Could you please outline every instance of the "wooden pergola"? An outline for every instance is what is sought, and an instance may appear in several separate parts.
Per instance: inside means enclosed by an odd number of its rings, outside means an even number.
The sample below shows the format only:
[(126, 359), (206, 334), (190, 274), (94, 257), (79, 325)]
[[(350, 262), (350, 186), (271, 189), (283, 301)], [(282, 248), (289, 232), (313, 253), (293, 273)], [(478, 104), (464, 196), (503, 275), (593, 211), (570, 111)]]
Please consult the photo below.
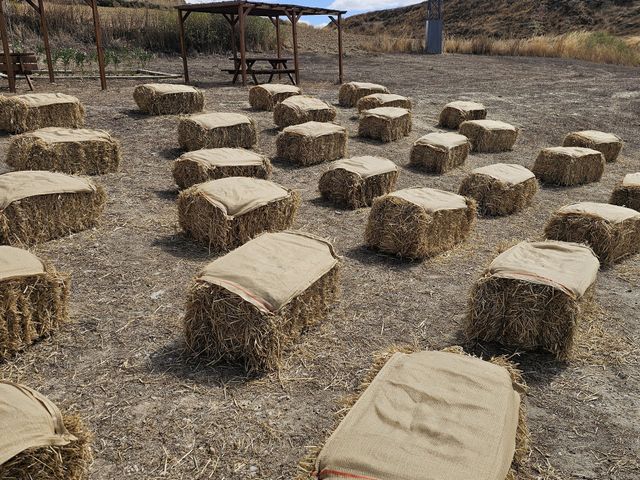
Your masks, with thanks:
[(247, 16), (257, 16), (269, 18), (274, 25), (276, 30), (277, 52), (278, 57), (281, 57), (282, 47), (280, 31), (280, 18), (285, 17), (290, 21), (292, 29), (293, 55), (296, 85), (300, 83), (297, 24), (303, 15), (320, 16), (328, 16), (331, 22), (337, 27), (338, 37), (338, 51), (339, 83), (343, 82), (342, 18), (346, 11), (296, 5), (268, 3), (255, 1), (238, 0), (211, 3), (189, 4), (176, 6), (179, 18), (179, 27), (181, 54), (182, 52), (185, 83), (189, 83), (189, 78), (185, 37), (185, 21), (192, 12), (197, 12), (223, 15), (230, 25), (232, 30), (232, 48), (235, 60), (238, 53), (235, 40), (236, 25), (239, 25), (239, 59), (243, 85), (247, 84), (247, 58), (245, 34)]
[[(54, 72), (50, 46), (49, 42), (45, 8), (44, 7), (44, 0), (25, 0), (36, 12), (39, 16), (41, 33), (43, 40), (48, 69), (49, 79), (51, 83), (55, 82)], [(100, 22), (98, 10), (97, 0), (84, 0), (92, 10), (100, 77), (102, 91), (107, 89), (105, 68), (104, 53), (102, 45), (102, 38)], [(6, 19), (4, 11), (4, 0), (0, 0), (0, 34), (2, 38), (2, 42), (4, 61), (6, 66), (10, 92), (16, 92), (15, 78), (9, 45)]]

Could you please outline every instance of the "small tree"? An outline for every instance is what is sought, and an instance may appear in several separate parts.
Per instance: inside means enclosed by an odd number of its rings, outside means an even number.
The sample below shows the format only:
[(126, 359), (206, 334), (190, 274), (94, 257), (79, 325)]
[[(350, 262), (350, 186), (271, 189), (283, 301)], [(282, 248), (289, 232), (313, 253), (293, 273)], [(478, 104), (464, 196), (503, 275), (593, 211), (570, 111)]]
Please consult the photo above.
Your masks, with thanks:
[(75, 53), (75, 61), (76, 67), (80, 68), (81, 75), (84, 76), (84, 70), (85, 64), (87, 61), (88, 56), (87, 53), (81, 50), (77, 50)]

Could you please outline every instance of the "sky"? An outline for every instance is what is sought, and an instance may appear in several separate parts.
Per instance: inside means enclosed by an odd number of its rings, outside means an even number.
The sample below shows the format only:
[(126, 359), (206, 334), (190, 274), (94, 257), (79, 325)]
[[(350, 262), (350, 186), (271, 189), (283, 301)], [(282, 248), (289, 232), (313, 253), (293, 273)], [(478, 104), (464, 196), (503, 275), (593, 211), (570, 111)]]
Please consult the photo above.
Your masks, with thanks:
[[(340, 10), (347, 10), (349, 15), (365, 12), (409, 5), (419, 3), (423, 0), (279, 0), (275, 0), (271, 3), (285, 3), (330, 8)], [(302, 18), (302, 21), (313, 25), (320, 26), (327, 25), (328, 19), (323, 16), (307, 16)], [(210, 2), (213, 0), (186, 0), (187, 3), (197, 3)]]

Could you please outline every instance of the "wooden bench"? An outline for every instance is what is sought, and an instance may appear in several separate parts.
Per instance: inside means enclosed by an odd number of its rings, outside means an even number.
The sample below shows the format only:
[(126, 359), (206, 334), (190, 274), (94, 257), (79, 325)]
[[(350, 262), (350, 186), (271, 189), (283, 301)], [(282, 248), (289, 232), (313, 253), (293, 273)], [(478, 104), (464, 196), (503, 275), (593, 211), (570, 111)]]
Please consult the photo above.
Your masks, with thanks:
[[(251, 75), (256, 85), (260, 84), (256, 75), (270, 75), (269, 79), (267, 83), (271, 82), (275, 74), (286, 74), (289, 78), (292, 84), (295, 85), (295, 81), (292, 75), (296, 73), (295, 69), (288, 68), (287, 63), (293, 59), (281, 57), (248, 57), (245, 59), (246, 65), (246, 71), (248, 75)], [(241, 59), (232, 57), (229, 59), (234, 61), (234, 68), (223, 68), (221, 71), (234, 75), (232, 82), (235, 84), (242, 73), (241, 66)], [(271, 68), (254, 68), (254, 64), (258, 62), (265, 62), (269, 64)]]
[[(23, 75), (26, 79), (30, 89), (33, 91), (33, 86), (30, 75), (39, 71), (37, 63), (37, 56), (33, 53), (11, 53), (10, 57), (13, 68), (13, 75), (15, 79), (19, 75)], [(8, 76), (8, 69), (5, 60), (4, 53), (0, 53), (0, 73), (2, 73), (6, 76)]]

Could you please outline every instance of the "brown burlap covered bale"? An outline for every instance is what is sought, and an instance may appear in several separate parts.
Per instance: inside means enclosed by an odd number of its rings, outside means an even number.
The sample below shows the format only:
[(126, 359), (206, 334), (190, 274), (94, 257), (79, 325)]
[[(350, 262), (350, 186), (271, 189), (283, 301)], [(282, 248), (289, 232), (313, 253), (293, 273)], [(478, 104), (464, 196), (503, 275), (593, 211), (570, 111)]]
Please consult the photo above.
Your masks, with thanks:
[(428, 188), (412, 188), (397, 191), (383, 197), (376, 198), (373, 203), (365, 233), (365, 242), (369, 247), (379, 251), (411, 259), (421, 259), (434, 256), (448, 250), (467, 239), (475, 223), (477, 214), (475, 201), (450, 192)]
[(545, 241), (541, 242), (523, 242), (502, 253), (495, 259), (472, 289), (465, 329), (468, 339), (495, 342), (525, 350), (543, 349), (551, 352), (559, 358), (566, 358), (572, 346), (577, 324), (580, 320), (585, 302), (591, 298), (599, 266), (598, 260), (589, 247), (573, 243)]
[(0, 244), (19, 245), (32, 245), (75, 233), (95, 226), (104, 209), (106, 194), (102, 187), (85, 178), (72, 176), (60, 173), (41, 171), (19, 171), (0, 175)]
[(389, 93), (388, 89), (381, 85), (372, 83), (360, 82), (349, 82), (341, 85), (339, 92), (339, 105), (343, 107), (355, 107), (360, 99), (366, 96), (379, 93)]
[(412, 103), (409, 98), (394, 94), (377, 93), (377, 94), (368, 95), (360, 99), (357, 103), (357, 108), (359, 112), (376, 108), (385, 107), (392, 107), (403, 108), (408, 110), (412, 110)]
[[(440, 352), (396, 348), (376, 357), (374, 365), (352, 397), (346, 400), (340, 424), (323, 446), (314, 448), (315, 452), (302, 462), (297, 480), (352, 478), (410, 480), (424, 478), (424, 472), (429, 472), (430, 478), (445, 479), (503, 480), (514, 479), (530, 453), (526, 409), (523, 398), (526, 388), (519, 370), (502, 356), (486, 361), (466, 355), (460, 347), (450, 347)], [(482, 432), (483, 442), (478, 443), (478, 432)]]
[(84, 105), (75, 97), (59, 93), (38, 93), (13, 96), (0, 96), (0, 129), (12, 133), (20, 133), (47, 127), (81, 128), (84, 124)]
[(474, 198), (478, 204), (478, 208), (481, 214), (495, 216), (508, 215), (518, 212), (531, 205), (533, 197), (539, 189), (538, 182), (533, 173), (521, 165), (499, 163), (475, 169), (463, 179), (458, 194)]
[(215, 149), (205, 149), (192, 151), (184, 154), (175, 161), (173, 167), (173, 177), (180, 189), (184, 189), (200, 183), (221, 178), (232, 177), (252, 177), (266, 179), (271, 175), (272, 168), (270, 160), (266, 156), (250, 150), (231, 148), (219, 148)]
[(300, 95), (302, 90), (298, 87), (293, 85), (277, 84), (263, 84), (252, 87), (249, 91), (249, 102), (252, 108), (258, 110), (273, 111), (275, 106), (286, 99), (292, 96)]
[(487, 110), (483, 104), (469, 101), (455, 101), (447, 104), (443, 109), (439, 118), (439, 126), (451, 129), (458, 129), (463, 122), (473, 120), (484, 120), (487, 115)]
[(194, 281), (190, 290), (184, 322), (184, 328), (187, 344), (194, 354), (206, 356), (214, 361), (242, 362), (249, 371), (270, 371), (279, 367), (284, 350), (296, 340), (303, 330), (319, 322), (326, 314), (330, 305), (337, 300), (339, 292), (339, 261), (330, 243), (300, 232), (287, 231), (275, 233), (265, 233), (206, 266)]
[(208, 246), (210, 250), (216, 252), (229, 250), (245, 243), (263, 232), (284, 230), (291, 226), (300, 203), (300, 196), (298, 192), (286, 189), (270, 181), (247, 177), (230, 177), (210, 181), (196, 185), (182, 192), (178, 198), (179, 223), (183, 230), (197, 241)]
[(344, 127), (330, 123), (316, 122), (308, 122), (303, 124), (286, 127), (276, 138), (277, 157), (299, 165), (306, 166), (313, 165), (342, 158), (347, 154), (347, 146), (348, 136), (347, 131)]
[(257, 144), (257, 132), (254, 120), (245, 115), (234, 113), (214, 112), (194, 115), (180, 119), (178, 127), (178, 139), (180, 147), (188, 151), (210, 148), (251, 148)]
[(330, 122), (334, 120), (336, 116), (336, 109), (327, 103), (317, 98), (299, 95), (297, 95), (286, 99), (279, 103), (274, 107), (274, 123), (281, 128), (313, 121), (318, 122)]
[(0, 359), (10, 357), (36, 341), (53, 333), (68, 319), (67, 309), (69, 289), (69, 275), (58, 273), (54, 267), (45, 263), (28, 251), (8, 246), (0, 246), (0, 328)]
[(409, 165), (418, 168), (430, 173), (442, 174), (464, 164), (468, 156), (471, 146), (467, 138), (461, 134), (451, 133), (433, 132), (418, 139), (413, 145), (411, 152)]
[(390, 142), (398, 140), (405, 136), (408, 136), (412, 129), (412, 121), (411, 112), (406, 109), (394, 107), (382, 107), (362, 112), (359, 123), (358, 135), (362, 137), (374, 139), (384, 142)]
[(562, 207), (554, 213), (545, 227), (545, 236), (550, 239), (571, 242), (584, 243), (589, 245), (604, 265), (610, 265), (628, 256), (640, 252), (640, 212), (629, 208), (604, 203), (582, 202)]
[(532, 171), (541, 182), (553, 185), (570, 186), (596, 182), (601, 179), (605, 166), (604, 156), (596, 150), (579, 147), (553, 147), (542, 149), (535, 161)]
[(634, 173), (626, 175), (621, 183), (615, 187), (610, 199), (610, 203), (613, 204), (627, 207), (635, 210), (640, 211), (640, 173)]
[(398, 167), (390, 160), (378, 157), (365, 156), (336, 161), (331, 165), (330, 169), (321, 176), (319, 183), (319, 190), (324, 198), (338, 205), (353, 209), (370, 206), (374, 198), (390, 193), (395, 189), (398, 173)]
[(606, 162), (615, 162), (624, 144), (621, 138), (614, 134), (590, 130), (569, 133), (564, 139), (563, 146), (568, 147), (583, 147), (599, 151), (604, 155)]
[(473, 151), (484, 153), (495, 153), (508, 151), (512, 150), (518, 136), (518, 129), (512, 125), (504, 122), (491, 120), (473, 120), (463, 122), (459, 128), (459, 133), (467, 137), (471, 143)]
[(133, 97), (140, 110), (145, 113), (152, 115), (168, 115), (191, 114), (201, 112), (204, 107), (204, 94), (199, 90), (189, 85), (163, 84), (156, 83), (154, 84), (146, 84), (137, 86), (134, 90)]
[(28, 387), (6, 381), (0, 381), (0, 468), (0, 478), (10, 480), (85, 480), (89, 478), (89, 472), (93, 459), (91, 447), (93, 436), (86, 428), (78, 415), (70, 414), (62, 415), (58, 407), (46, 397)]
[(6, 163), (17, 170), (42, 170), (57, 171), (70, 174), (99, 175), (117, 172), (121, 161), (120, 143), (104, 130), (72, 129), (53, 127), (48, 127), (14, 137), (9, 146)]

